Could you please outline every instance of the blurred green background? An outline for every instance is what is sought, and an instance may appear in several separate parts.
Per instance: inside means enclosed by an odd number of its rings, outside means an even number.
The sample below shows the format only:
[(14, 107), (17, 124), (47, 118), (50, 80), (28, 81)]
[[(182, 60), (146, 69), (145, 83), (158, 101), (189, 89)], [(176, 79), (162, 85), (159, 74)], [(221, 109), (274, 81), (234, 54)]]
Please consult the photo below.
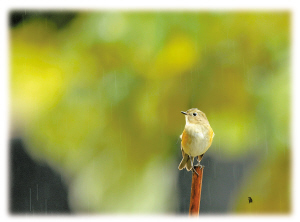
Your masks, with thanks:
[[(27, 154), (39, 165), (47, 165), (61, 176), (61, 180), (67, 187), (67, 202), (72, 213), (138, 213), (165, 214), (188, 213), (191, 173), (177, 170), (181, 158), (179, 137), (186, 123), (184, 117), (180, 112), (196, 106), (206, 114), (215, 133), (214, 141), (201, 162), (205, 165), (200, 213), (247, 213), (252, 214), (291, 213), (291, 201), (290, 80), (290, 13), (286, 11), (176, 11), (11, 11), (10, 16), (10, 93), (11, 139), (19, 138), (25, 146)], [(12, 205), (22, 201), (21, 196), (13, 201)], [(22, 187), (32, 193), (35, 187)], [(26, 177), (26, 166), (21, 173)], [(254, 200), (249, 205), (248, 196)], [(11, 175), (16, 172), (11, 167)]]

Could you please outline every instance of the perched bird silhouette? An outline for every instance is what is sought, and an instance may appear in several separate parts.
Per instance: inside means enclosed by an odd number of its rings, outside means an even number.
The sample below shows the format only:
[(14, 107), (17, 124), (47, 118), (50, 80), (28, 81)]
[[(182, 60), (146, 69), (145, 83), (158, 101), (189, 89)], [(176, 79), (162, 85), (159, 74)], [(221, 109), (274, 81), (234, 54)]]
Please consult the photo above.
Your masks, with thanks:
[(205, 114), (201, 111), (196, 108), (193, 108), (181, 113), (185, 115), (186, 123), (183, 133), (180, 135), (181, 141), (182, 160), (179, 165), (178, 169), (181, 170), (186, 167), (187, 171), (191, 170), (195, 171), (193, 164), (194, 157), (198, 157), (198, 163), (201, 167), (200, 162), (203, 157), (204, 153), (208, 150), (212, 143), (213, 138), (215, 134), (214, 133)]

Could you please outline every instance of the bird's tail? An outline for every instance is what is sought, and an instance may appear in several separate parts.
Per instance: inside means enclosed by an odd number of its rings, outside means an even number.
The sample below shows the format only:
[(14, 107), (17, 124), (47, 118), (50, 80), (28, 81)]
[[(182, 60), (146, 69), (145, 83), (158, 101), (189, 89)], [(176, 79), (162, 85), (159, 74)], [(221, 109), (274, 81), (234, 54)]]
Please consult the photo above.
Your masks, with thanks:
[(184, 155), (178, 167), (179, 170), (181, 170), (186, 167), (186, 168), (189, 172), (192, 168), (192, 164), (193, 166), (191, 159), (188, 154), (184, 154)]

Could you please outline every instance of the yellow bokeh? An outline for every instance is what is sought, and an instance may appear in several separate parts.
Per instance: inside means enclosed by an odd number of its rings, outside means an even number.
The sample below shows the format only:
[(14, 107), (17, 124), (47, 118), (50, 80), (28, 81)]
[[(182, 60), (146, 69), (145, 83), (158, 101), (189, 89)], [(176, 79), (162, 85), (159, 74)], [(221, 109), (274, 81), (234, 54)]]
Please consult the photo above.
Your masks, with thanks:
[(196, 49), (195, 43), (192, 39), (187, 36), (183, 35), (175, 35), (168, 40), (165, 45), (157, 55), (153, 63), (149, 68), (147, 75), (149, 78), (160, 79), (168, 78), (176, 76), (184, 73), (190, 70), (193, 66), (196, 60), (198, 55)]
[[(242, 163), (240, 178), (244, 183), (235, 183), (226, 206), (232, 205), (231, 212), (248, 213), (262, 213), (289, 212), (291, 206), (289, 197), (290, 129), (289, 25), (290, 15), (286, 12), (91, 12), (75, 12), (76, 16), (64, 25), (56, 18), (46, 17), (42, 19), (33, 17), (10, 29), (10, 94), (11, 128), (24, 142), (27, 151), (34, 160), (46, 163), (61, 174), (67, 186), (71, 210), (75, 212), (126, 213), (153, 213), (180, 212), (184, 201), (182, 187), (189, 189), (184, 183), (187, 179), (186, 174), (177, 169), (181, 156), (179, 136), (184, 129), (185, 119), (180, 112), (192, 108), (198, 108), (205, 113), (215, 133), (214, 140), (203, 161), (208, 161), (207, 168), (215, 170), (214, 175), (206, 173), (205, 178), (213, 181), (205, 192), (203, 201), (209, 204), (214, 201), (214, 189), (225, 189), (225, 185), (217, 179), (231, 178), (233, 170), (228, 173), (222, 167)], [(250, 206), (245, 198), (251, 194), (254, 201)], [(216, 173), (224, 173), (220, 178), (213, 178)], [(281, 195), (271, 195), (281, 190)], [(215, 212), (221, 209), (215, 206)], [(282, 159), (284, 166), (280, 168)]]

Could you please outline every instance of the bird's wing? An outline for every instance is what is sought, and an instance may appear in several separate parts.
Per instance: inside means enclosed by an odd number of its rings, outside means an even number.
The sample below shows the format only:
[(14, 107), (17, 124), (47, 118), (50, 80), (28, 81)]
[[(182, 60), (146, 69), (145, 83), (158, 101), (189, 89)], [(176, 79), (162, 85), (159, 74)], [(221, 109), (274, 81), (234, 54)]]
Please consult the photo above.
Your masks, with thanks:
[(185, 155), (185, 153), (181, 145), (181, 150), (183, 158)]

